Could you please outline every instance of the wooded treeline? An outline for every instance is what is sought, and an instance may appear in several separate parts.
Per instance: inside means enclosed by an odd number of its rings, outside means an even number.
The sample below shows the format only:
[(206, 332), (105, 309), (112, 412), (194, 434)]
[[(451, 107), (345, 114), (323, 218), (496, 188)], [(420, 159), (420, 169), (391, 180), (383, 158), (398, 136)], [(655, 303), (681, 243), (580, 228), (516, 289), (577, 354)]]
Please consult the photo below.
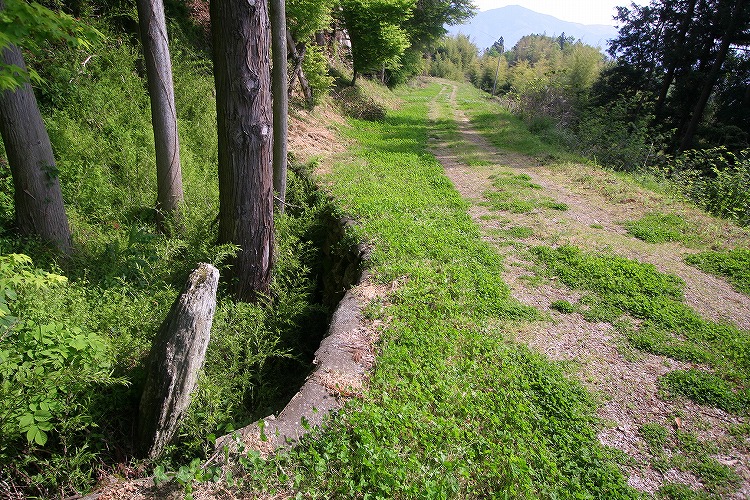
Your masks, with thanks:
[(512, 48), (505, 47), (501, 38), (480, 56), (471, 41), (461, 36), (443, 41), (431, 51), (429, 72), (436, 76), (467, 79), (483, 90), (498, 95), (511, 111), (525, 118), (533, 131), (612, 168), (631, 171), (644, 170), (658, 176), (666, 176), (704, 208), (743, 224), (750, 224), (750, 198), (742, 193), (750, 192), (750, 166), (747, 161), (750, 142), (750, 7), (745, 0), (654, 0), (647, 6), (619, 7), (616, 21), (621, 29), (605, 53), (563, 35), (526, 35)]

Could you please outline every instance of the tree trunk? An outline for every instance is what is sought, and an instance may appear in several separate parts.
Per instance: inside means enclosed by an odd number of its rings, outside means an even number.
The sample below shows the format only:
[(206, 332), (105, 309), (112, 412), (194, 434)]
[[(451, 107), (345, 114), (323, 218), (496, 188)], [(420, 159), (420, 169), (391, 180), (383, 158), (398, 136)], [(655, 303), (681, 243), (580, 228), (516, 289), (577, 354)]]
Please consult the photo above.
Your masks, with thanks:
[(318, 31), (314, 34), (315, 38), (316, 44), (322, 47), (326, 47), (327, 44), (326, 41), (325, 33), (322, 31)]
[(288, 91), (287, 74), (287, 35), (285, 5), (285, 0), (271, 0), (271, 21), (273, 68), (273, 178), (274, 190), (279, 198), (276, 207), (280, 214), (284, 213), (286, 198), (287, 172)]
[(289, 83), (289, 94), (291, 95), (292, 89), (292, 85), (295, 79), (298, 79), (306, 102), (311, 108), (314, 104), (312, 90), (302, 68), (302, 64), (306, 53), (306, 44), (302, 42), (298, 44), (294, 41), (291, 32), (287, 29), (287, 46), (289, 53), (295, 62), (295, 65)]
[(165, 18), (163, 0), (137, 0), (137, 6), (141, 38), (146, 66), (156, 155), (157, 179), (157, 217), (161, 222), (163, 215), (176, 212), (183, 201), (183, 191), (180, 161), (178, 133), (171, 64)]
[(155, 337), (149, 357), (146, 384), (140, 401), (138, 431), (138, 447), (140, 456), (152, 459), (157, 459), (176, 431), (180, 419), (189, 405), (191, 394), (195, 386), (198, 374), (203, 364), (210, 337), (210, 332), (216, 304), (216, 295), (219, 273), (217, 269), (209, 264), (202, 263), (189, 277), (181, 293), (175, 301)]
[[(44, 124), (31, 86), (27, 83), (14, 90), (7, 90), (0, 93), (0, 130), (7, 155), (13, 179), (16, 223), (21, 234), (28, 236), (38, 236), (52, 243), (63, 253), (69, 253), (72, 247), (70, 230), (63, 202), (56, 165), (49, 137)], [(19, 48), (10, 44), (2, 50), (2, 60), (5, 65), (14, 65), (24, 70), (26, 66)], [(0, 10), (4, 10), (4, 3), (0, 0)]]
[[(662, 82), (660, 92), (655, 105), (655, 115), (658, 120), (661, 117), (668, 93), (674, 78), (678, 63), (677, 56), (674, 52), (671, 56), (671, 60), (666, 74)], [(681, 20), (677, 38), (672, 45), (673, 51), (678, 52), (684, 50), (684, 45), (688, 30), (692, 22), (696, 4), (696, 0), (690, 0), (687, 10)], [(679, 61), (684, 64), (684, 59), (680, 54), (679, 58), (683, 60)]]
[(710, 96), (716, 84), (722, 67), (726, 59), (729, 48), (734, 38), (739, 22), (743, 7), (743, 0), (738, 0), (736, 3), (728, 24), (728, 28), (722, 39), (720, 47), (712, 65), (709, 74), (704, 82), (700, 96), (695, 106), (689, 123), (680, 143), (679, 151), (684, 151), (692, 146), (693, 139), (702, 118)]
[(267, 294), (270, 285), (274, 243), (273, 208), (273, 176), (271, 161), (272, 121), (271, 106), (268, 13), (265, 1), (231, 0), (213, 0), (210, 5), (217, 111), (219, 194), (219, 243), (235, 243), (240, 249), (231, 269), (231, 289), (240, 300), (256, 300), (259, 294)]

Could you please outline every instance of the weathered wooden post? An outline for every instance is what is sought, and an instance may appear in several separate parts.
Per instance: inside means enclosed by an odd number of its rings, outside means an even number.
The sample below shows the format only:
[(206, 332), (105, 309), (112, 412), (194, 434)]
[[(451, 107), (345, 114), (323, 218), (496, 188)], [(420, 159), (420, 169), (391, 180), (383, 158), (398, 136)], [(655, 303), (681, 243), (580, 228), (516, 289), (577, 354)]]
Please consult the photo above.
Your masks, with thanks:
[(190, 395), (195, 386), (198, 373), (203, 364), (210, 336), (210, 331), (216, 304), (216, 293), (219, 276), (218, 270), (210, 264), (201, 263), (190, 275), (182, 292), (174, 302), (154, 341), (149, 355), (146, 384), (140, 401), (137, 446), (140, 456), (153, 459), (158, 457), (172, 438), (179, 422), (190, 401)]

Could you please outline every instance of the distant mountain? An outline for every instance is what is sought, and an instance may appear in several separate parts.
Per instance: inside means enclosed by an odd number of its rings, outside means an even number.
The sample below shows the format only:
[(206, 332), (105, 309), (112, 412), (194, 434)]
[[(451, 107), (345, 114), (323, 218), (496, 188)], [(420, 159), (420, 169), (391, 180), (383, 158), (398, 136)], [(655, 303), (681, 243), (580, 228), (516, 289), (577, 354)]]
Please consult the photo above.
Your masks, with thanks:
[(608, 46), (608, 40), (616, 37), (618, 32), (614, 26), (604, 25), (585, 25), (561, 20), (549, 15), (541, 14), (517, 5), (513, 5), (481, 12), (464, 24), (453, 26), (446, 26), (449, 35), (454, 36), (460, 33), (469, 37), (481, 50), (489, 47), (502, 36), (504, 40), (506, 50), (511, 49), (521, 37), (531, 34), (545, 34), (549, 36), (558, 36), (563, 33), (576, 39), (580, 39), (585, 43), (606, 50)]

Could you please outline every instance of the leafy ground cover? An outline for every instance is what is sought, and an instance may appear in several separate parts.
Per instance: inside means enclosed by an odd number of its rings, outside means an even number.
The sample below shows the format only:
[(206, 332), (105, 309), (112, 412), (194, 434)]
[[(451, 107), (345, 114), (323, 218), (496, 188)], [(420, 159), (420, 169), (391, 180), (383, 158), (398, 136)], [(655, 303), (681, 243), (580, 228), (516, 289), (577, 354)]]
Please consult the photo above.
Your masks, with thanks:
[(694, 242), (695, 238), (695, 230), (685, 218), (673, 213), (650, 213), (637, 220), (625, 222), (624, 225), (630, 234), (646, 242), (654, 244), (677, 241), (688, 245)]
[(522, 497), (587, 496), (616, 498), (633, 497), (614, 461), (596, 439), (595, 404), (577, 382), (566, 376), (562, 367), (505, 338), (504, 330), (517, 322), (536, 319), (539, 313), (510, 299), (508, 287), (499, 278), (503, 266), (500, 256), (480, 238), (479, 231), (466, 212), (467, 206), (451, 185), (436, 160), (426, 152), (427, 130), (426, 122), (427, 104), (440, 89), (434, 85), (403, 92), (404, 104), (380, 122), (353, 121), (345, 133), (359, 142), (350, 160), (336, 163), (329, 178), (331, 193), (345, 211), (358, 218), (360, 236), (375, 243), (372, 269), (378, 282), (399, 284), (386, 303), (371, 308), (371, 313), (387, 322), (369, 389), (362, 399), (354, 401), (324, 430), (305, 438), (297, 448), (266, 463), (265, 473), (249, 470), (244, 489), (267, 488), (270, 473), (280, 489), (296, 490), (310, 496), (422, 497)]
[(495, 189), (486, 191), (484, 195), (489, 201), (489, 205), (495, 210), (506, 211), (513, 213), (526, 213), (538, 208), (545, 208), (562, 211), (568, 210), (568, 206), (549, 197), (538, 194), (541, 186), (532, 182), (530, 177), (526, 174), (517, 174), (506, 171), (500, 171), (492, 176), (492, 185)]
[(655, 469), (665, 472), (671, 469), (689, 471), (701, 478), (707, 491), (697, 492), (677, 483), (667, 483), (660, 488), (659, 496), (663, 498), (711, 498), (718, 494), (726, 494), (731, 492), (731, 488), (740, 481), (739, 476), (731, 469), (720, 463), (713, 457), (719, 453), (720, 449), (717, 443), (700, 439), (692, 433), (675, 428), (668, 428), (656, 423), (640, 425), (639, 432), (653, 458), (652, 465)]
[[(156, 191), (150, 112), (144, 81), (137, 71), (139, 56), (114, 28), (104, 24), (98, 27), (109, 37), (79, 72), (65, 68), (87, 56), (68, 48), (47, 52), (44, 60), (32, 61), (46, 80), (37, 92), (57, 158), (76, 250), (73, 257), (64, 261), (39, 242), (19, 239), (13, 233), (12, 185), (7, 167), (0, 174), (0, 288), (4, 321), (0, 326), (0, 481), (37, 497), (65, 497), (91, 488), (100, 471), (118, 471), (132, 476), (142, 473), (149, 465), (131, 461), (134, 420), (143, 383), (143, 365), (153, 337), (189, 272), (200, 262), (210, 262), (225, 271), (224, 259), (236, 249), (215, 245), (217, 213), (215, 107), (211, 97), (213, 81), (207, 54), (184, 43), (173, 55), (186, 205), (171, 237), (157, 231), (153, 207)], [(259, 305), (237, 304), (221, 287), (204, 372), (188, 413), (164, 461), (166, 466), (203, 455), (212, 445), (210, 437), (274, 411), (290, 397), (307, 371), (317, 342), (325, 331), (328, 313), (320, 293), (321, 249), (334, 208), (305, 175), (291, 172), (289, 191), (290, 210), (276, 220), (278, 249), (272, 296)], [(174, 40), (187, 35), (177, 26), (169, 27)], [(32, 261), (17, 255), (33, 255)]]
[[(748, 387), (750, 368), (750, 336), (732, 325), (715, 323), (702, 318), (683, 303), (682, 282), (676, 277), (660, 273), (651, 265), (615, 256), (585, 253), (575, 247), (565, 246), (560, 248), (536, 247), (532, 252), (548, 273), (557, 277), (570, 288), (589, 292), (579, 300), (578, 309), (588, 321), (606, 321), (617, 325), (635, 347), (657, 354), (662, 354), (676, 359), (710, 366), (714, 372), (695, 370), (678, 370), (670, 373), (663, 381), (664, 386), (699, 403), (712, 405), (731, 412), (745, 414), (750, 408), (750, 393)], [(629, 320), (628, 316), (639, 321)]]
[(706, 272), (725, 277), (734, 285), (737, 290), (750, 295), (750, 250), (741, 248), (737, 248), (729, 251), (708, 251), (690, 255), (685, 258), (686, 262)]

